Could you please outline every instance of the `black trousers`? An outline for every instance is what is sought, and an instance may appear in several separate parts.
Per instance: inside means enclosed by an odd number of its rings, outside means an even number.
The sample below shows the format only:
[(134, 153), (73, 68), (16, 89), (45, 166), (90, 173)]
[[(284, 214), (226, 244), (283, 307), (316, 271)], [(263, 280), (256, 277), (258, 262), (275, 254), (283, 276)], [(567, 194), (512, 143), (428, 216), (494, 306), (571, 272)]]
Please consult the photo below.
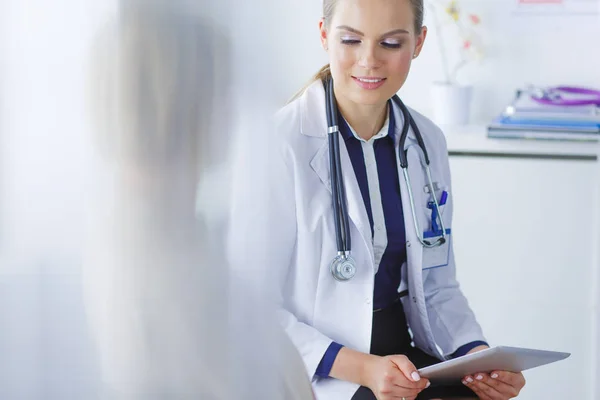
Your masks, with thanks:
[[(382, 310), (374, 312), (373, 317), (372, 337), (370, 353), (375, 355), (384, 356), (398, 354), (405, 355), (418, 369), (427, 366), (438, 364), (440, 360), (427, 354), (413, 346), (403, 308), (399, 299), (392, 305)], [(445, 399), (459, 398), (464, 399), (477, 399), (476, 395), (468, 388), (461, 384), (453, 385), (438, 386), (433, 383), (430, 387), (422, 391), (416, 400)], [(375, 396), (371, 390), (365, 387), (360, 387), (351, 400), (376, 400)]]

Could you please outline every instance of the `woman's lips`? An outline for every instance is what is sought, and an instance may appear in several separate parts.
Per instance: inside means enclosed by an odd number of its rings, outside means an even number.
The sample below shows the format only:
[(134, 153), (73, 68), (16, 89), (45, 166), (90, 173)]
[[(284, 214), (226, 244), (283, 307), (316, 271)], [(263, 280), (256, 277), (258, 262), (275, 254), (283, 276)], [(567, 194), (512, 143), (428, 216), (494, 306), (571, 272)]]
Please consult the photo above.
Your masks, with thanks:
[(353, 80), (362, 88), (368, 90), (373, 90), (377, 89), (382, 86), (385, 82), (386, 78), (368, 77), (356, 77), (352, 76)]

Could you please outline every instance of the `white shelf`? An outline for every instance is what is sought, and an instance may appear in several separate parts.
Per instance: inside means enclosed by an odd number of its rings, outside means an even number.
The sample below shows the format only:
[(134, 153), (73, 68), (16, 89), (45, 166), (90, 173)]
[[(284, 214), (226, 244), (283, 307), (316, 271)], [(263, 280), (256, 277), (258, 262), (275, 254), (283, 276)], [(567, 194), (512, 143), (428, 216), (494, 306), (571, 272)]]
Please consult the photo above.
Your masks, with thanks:
[(600, 154), (600, 143), (596, 142), (576, 142), (526, 139), (493, 139), (487, 137), (487, 130), (485, 126), (481, 125), (468, 125), (466, 126), (441, 126), (447, 139), (448, 149), (450, 153), (497, 154), (514, 155), (553, 156), (598, 157)]

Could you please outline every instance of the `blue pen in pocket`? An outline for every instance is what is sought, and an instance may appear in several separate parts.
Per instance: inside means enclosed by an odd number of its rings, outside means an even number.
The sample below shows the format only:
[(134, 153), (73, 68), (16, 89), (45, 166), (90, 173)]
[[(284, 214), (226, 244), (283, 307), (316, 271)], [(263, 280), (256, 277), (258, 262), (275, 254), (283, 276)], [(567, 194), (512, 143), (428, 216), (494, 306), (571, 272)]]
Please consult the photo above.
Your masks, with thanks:
[[(431, 222), (431, 228), (433, 232), (437, 232), (440, 230), (438, 226), (437, 219), (438, 221), (438, 213), (434, 201), (429, 201), (428, 204), (428, 208), (432, 209)], [(443, 191), (440, 199), (438, 203), (439, 206), (445, 205), (447, 201), (448, 196), (448, 192), (447, 191)]]

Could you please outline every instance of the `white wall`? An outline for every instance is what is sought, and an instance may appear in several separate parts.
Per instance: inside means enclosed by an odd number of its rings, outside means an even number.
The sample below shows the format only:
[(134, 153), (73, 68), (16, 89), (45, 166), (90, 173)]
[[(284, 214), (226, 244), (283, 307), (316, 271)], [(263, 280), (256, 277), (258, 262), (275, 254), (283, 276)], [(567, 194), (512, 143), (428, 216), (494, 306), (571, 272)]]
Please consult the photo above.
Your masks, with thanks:
[(100, 22), (115, 3), (110, 1), (57, 0), (50, 3), (38, 0), (4, 2), (2, 12), (3, 16), (2, 115), (0, 122), (2, 146), (1, 180), (2, 184), (2, 265), (1, 272), (28, 272), (23, 268), (36, 268), (51, 255), (53, 260), (60, 260), (64, 269), (73, 259), (73, 250), (78, 248), (81, 229), (82, 203), (86, 141), (90, 137), (85, 105), (86, 64), (92, 36)]
[(89, 332), (85, 324), (78, 266), (83, 208), (84, 166), (87, 131), (84, 101), (85, 64), (91, 37), (101, 19), (115, 2), (109, 1), (56, 0), (51, 2), (39, 0), (2, 1), (0, 45), (0, 91), (1, 101), (0, 124), (0, 292), (0, 352), (6, 356), (0, 366), (0, 397), (19, 399), (46, 399), (87, 398), (94, 395), (97, 380), (95, 352), (91, 346)]
[(321, 0), (288, 0), (276, 2), (270, 1), (274, 6), (261, 10), (265, 15), (259, 16), (258, 23), (254, 23), (244, 43), (240, 43), (240, 47), (253, 47), (257, 37), (264, 34), (267, 38), (265, 46), (268, 53), (258, 52), (255, 56), (260, 58), (264, 69), (271, 74), (270, 83), (274, 101), (282, 105), (314, 75), (320, 67), (327, 63), (326, 53), (322, 50), (319, 39), (318, 21), (321, 15)]

